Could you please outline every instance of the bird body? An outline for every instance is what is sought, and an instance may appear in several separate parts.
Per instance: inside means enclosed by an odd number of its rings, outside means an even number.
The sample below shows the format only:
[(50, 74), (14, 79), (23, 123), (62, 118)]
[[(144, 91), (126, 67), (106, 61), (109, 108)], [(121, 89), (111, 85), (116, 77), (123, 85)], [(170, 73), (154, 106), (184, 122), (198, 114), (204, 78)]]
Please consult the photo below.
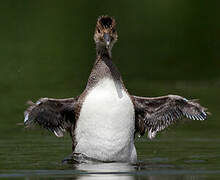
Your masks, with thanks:
[(97, 21), (94, 37), (96, 45), (96, 59), (85, 89), (82, 94), (77, 97), (64, 99), (42, 98), (35, 103), (29, 102), (30, 105), (24, 113), (25, 117), (24, 122), (27, 127), (35, 123), (53, 132), (58, 137), (62, 137), (64, 132), (68, 131), (72, 139), (72, 145), (73, 155), (104, 162), (136, 162), (137, 158), (136, 151), (134, 144), (134, 139), (136, 134), (144, 135), (146, 131), (150, 139), (154, 138), (158, 132), (179, 121), (184, 117), (195, 120), (205, 120), (207, 115), (206, 109), (194, 100), (188, 100), (180, 96), (174, 95), (170, 95), (150, 98), (130, 95), (126, 89), (119, 71), (112, 61), (112, 57), (111, 50), (118, 37), (116, 29), (116, 23), (113, 17), (106, 16), (100, 16)]
[(75, 150), (76, 153), (82, 153), (89, 157), (93, 157), (102, 161), (126, 161), (131, 158), (132, 150), (134, 147), (134, 141), (133, 139), (135, 127), (134, 115), (134, 107), (130, 97), (124, 89), (120, 89), (120, 85), (115, 85), (118, 83), (113, 80), (108, 78), (104, 78), (93, 88), (91, 90), (85, 98), (81, 108), (79, 119), (78, 119), (75, 131), (75, 136), (77, 143)]

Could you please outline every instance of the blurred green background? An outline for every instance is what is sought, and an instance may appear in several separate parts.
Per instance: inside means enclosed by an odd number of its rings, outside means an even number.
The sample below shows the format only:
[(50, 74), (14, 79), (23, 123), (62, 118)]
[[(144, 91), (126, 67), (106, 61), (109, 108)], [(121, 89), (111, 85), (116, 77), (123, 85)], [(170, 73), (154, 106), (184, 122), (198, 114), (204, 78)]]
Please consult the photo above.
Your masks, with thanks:
[[(101, 15), (110, 15), (116, 18), (119, 37), (118, 41), (113, 49), (113, 59), (122, 74), (125, 84), (131, 94), (146, 96), (159, 96), (169, 94), (178, 94), (190, 98), (199, 98), (201, 103), (209, 108), (213, 115), (205, 123), (194, 122), (190, 125), (184, 125), (161, 136), (165, 138), (171, 136), (185, 136), (190, 137), (194, 136), (216, 138), (220, 138), (219, 130), (220, 88), (220, 24), (219, 1), (168, 0), (120, 1), (114, 0), (110, 1), (86, 0), (79, 1), (67, 0), (62, 1), (54, 0), (38, 0), (32, 1), (28, 0), (0, 1), (0, 91), (1, 95), (0, 106), (0, 118), (1, 122), (0, 129), (1, 150), (2, 166), (6, 167), (10, 158), (7, 159), (9, 153), (22, 152), (29, 142), (24, 146), (25, 139), (29, 137), (39, 137), (37, 143), (44, 141), (48, 143), (52, 140), (60, 142), (53, 137), (48, 136), (49, 140), (43, 139), (47, 134), (42, 135), (37, 132), (26, 132), (23, 127), (15, 124), (23, 121), (23, 112), (26, 107), (25, 102), (30, 99), (35, 100), (41, 97), (53, 97), (60, 98), (76, 96), (82, 92), (95, 59), (95, 47), (93, 39), (93, 34), (97, 17)], [(66, 146), (66, 152), (71, 152), (70, 139), (63, 142)], [(7, 144), (13, 140), (9, 149)], [(54, 147), (48, 147), (47, 151)], [(13, 168), (13, 160), (10, 164)]]

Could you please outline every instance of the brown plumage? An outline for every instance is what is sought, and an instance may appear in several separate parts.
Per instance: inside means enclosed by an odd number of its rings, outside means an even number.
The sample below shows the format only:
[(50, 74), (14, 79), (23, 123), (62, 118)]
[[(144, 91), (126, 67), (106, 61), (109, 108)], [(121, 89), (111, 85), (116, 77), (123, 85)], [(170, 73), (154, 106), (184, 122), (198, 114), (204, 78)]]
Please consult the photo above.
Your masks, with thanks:
[[(75, 98), (64, 99), (42, 98), (35, 103), (28, 103), (30, 105), (24, 113), (25, 117), (25, 125), (29, 127), (32, 124), (37, 124), (53, 132), (56, 136), (61, 137), (63, 136), (63, 132), (67, 131), (70, 133), (73, 143), (73, 153), (77, 143), (75, 140), (75, 134), (74, 130), (77, 125), (77, 121), (79, 118), (81, 109), (85, 98), (89, 93), (103, 78), (107, 78), (111, 79), (115, 82), (115, 86), (119, 85), (119, 89), (123, 89), (128, 95), (128, 92), (123, 83), (120, 73), (117, 68), (113, 63), (111, 57), (111, 50), (118, 37), (116, 29), (116, 23), (114, 18), (107, 16), (102, 16), (98, 18), (95, 31), (94, 38), (96, 45), (96, 50), (97, 56), (91, 73), (88, 80), (87, 86), (81, 95)], [(156, 133), (177, 122), (182, 118), (187, 118), (195, 120), (202, 120), (206, 119), (207, 115), (206, 109), (193, 100), (188, 100), (180, 96), (173, 95), (151, 98), (141, 97), (129, 95), (134, 107), (135, 117), (135, 133), (138, 133), (143, 136), (147, 130), (148, 134), (148, 137), (151, 138), (155, 137)]]
[(205, 120), (207, 115), (206, 110), (207, 109), (203, 107), (198, 103), (194, 101), (196, 100), (188, 100), (180, 96), (174, 95), (167, 95), (169, 96), (165, 96), (153, 98), (140, 97), (136, 96), (132, 96), (132, 97), (135, 107), (136, 132), (137, 131), (142, 135), (144, 134), (146, 129), (148, 132), (148, 136), (150, 139), (154, 137), (155, 137), (156, 133), (177, 122), (182, 118), (187, 118), (195, 120)]
[(45, 98), (41, 98), (35, 103), (34, 103), (30, 101), (27, 103), (30, 105), (24, 113), (25, 117), (29, 116), (28, 117), (28, 119), (25, 123), (26, 126), (30, 126), (34, 123), (36, 123), (42, 127), (47, 129), (55, 133), (57, 137), (62, 137), (65, 130), (70, 131), (72, 124), (74, 124), (76, 119), (74, 110), (76, 107), (76, 102), (77, 98), (61, 99)]

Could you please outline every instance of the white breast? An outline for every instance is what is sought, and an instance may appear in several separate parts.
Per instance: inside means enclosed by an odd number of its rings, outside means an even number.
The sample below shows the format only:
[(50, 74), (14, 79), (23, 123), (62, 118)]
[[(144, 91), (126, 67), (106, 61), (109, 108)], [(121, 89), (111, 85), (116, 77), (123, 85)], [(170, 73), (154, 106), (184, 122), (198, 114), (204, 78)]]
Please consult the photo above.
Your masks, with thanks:
[(136, 158), (136, 153), (135, 148), (133, 143), (134, 129), (135, 122), (134, 119), (134, 107), (129, 95), (125, 92), (120, 83), (117, 83), (111, 79), (106, 78), (100, 81), (88, 94), (85, 98), (84, 102), (81, 109), (80, 115), (78, 120), (75, 132), (77, 145), (76, 144), (75, 152), (84, 154), (90, 157), (104, 161), (131, 161), (131, 158)]

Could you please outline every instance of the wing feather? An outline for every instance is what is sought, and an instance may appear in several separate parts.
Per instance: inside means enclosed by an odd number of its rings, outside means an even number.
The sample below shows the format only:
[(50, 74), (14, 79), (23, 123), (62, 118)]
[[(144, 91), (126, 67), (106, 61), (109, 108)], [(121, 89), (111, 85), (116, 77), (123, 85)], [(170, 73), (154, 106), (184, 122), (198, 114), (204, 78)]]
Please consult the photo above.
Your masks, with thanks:
[(152, 98), (133, 96), (132, 97), (135, 108), (135, 117), (136, 131), (143, 135), (147, 129), (148, 131), (148, 136), (150, 139), (155, 137), (156, 133), (179, 121), (180, 119), (185, 117), (194, 120), (205, 120), (208, 114), (207, 109), (203, 107), (195, 100), (188, 100), (180, 96), (174, 95), (167, 95), (169, 96), (164, 96)]
[(29, 106), (24, 113), (24, 124), (28, 127), (33, 126), (31, 125), (37, 124), (41, 127), (42, 127), (51, 131), (58, 137), (62, 137), (63, 136), (63, 132), (68, 131), (75, 120), (75, 113), (74, 111), (76, 103), (76, 98), (61, 99), (45, 98), (41, 98), (35, 103), (34, 103), (30, 101), (28, 102)]

